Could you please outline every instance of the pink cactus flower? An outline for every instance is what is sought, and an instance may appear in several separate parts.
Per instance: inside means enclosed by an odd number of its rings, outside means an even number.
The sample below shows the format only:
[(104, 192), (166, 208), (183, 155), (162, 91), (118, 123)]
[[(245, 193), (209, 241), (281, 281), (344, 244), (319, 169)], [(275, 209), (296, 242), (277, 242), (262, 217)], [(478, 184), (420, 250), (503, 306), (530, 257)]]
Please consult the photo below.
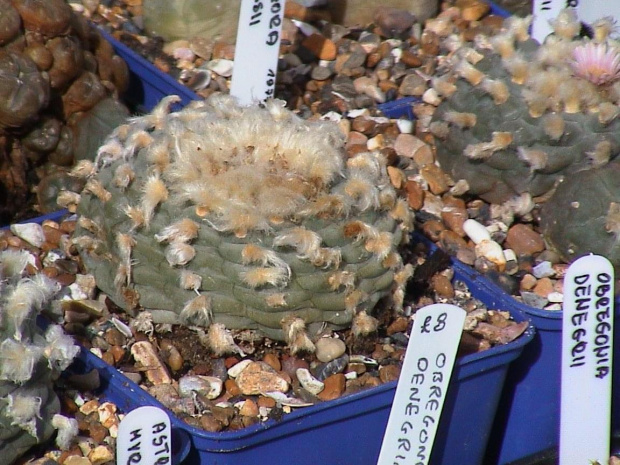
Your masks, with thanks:
[(587, 80), (597, 85), (602, 85), (610, 83), (620, 78), (620, 50), (614, 47), (609, 47), (605, 44), (601, 44), (587, 43), (588, 44), (577, 46), (573, 51), (571, 65), (576, 76)]

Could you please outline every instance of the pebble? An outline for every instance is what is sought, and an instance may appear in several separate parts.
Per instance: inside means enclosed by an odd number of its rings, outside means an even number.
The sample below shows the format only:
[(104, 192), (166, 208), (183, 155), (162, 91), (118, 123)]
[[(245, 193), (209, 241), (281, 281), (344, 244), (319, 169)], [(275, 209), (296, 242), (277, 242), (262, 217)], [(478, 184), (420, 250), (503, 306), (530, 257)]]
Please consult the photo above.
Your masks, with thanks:
[(501, 245), (495, 241), (491, 240), (484, 240), (475, 245), (475, 251), (476, 257), (482, 257), (494, 264), (498, 267), (499, 271), (503, 271), (506, 264), (506, 260)]
[(556, 272), (550, 261), (543, 261), (538, 264), (532, 268), (532, 274), (537, 278), (546, 278), (555, 276)]
[(389, 38), (394, 37), (398, 37), (410, 29), (413, 25), (416, 17), (406, 10), (381, 5), (376, 8), (373, 19), (375, 23), (381, 31), (382, 35)]
[(247, 395), (257, 395), (263, 393), (274, 391), (284, 393), (288, 391), (289, 387), (289, 383), (276, 372), (271, 366), (264, 362), (252, 362), (236, 377), (236, 382), (242, 394)]
[(425, 79), (415, 73), (412, 73), (405, 76), (401, 83), (399, 87), (399, 93), (404, 96), (414, 96), (421, 97), (426, 91), (428, 87)]
[(326, 401), (333, 400), (340, 397), (344, 392), (346, 388), (346, 379), (343, 373), (337, 373), (327, 377), (324, 381), (324, 389), (317, 395), (321, 400)]
[(340, 338), (324, 337), (315, 342), (316, 350), (315, 354), (318, 360), (325, 363), (341, 357), (346, 352), (346, 345)]
[(349, 356), (345, 354), (340, 357), (329, 362), (322, 364), (318, 366), (314, 369), (314, 374), (317, 379), (323, 381), (330, 376), (334, 374), (342, 372), (346, 367), (349, 361)]
[(406, 133), (403, 133), (398, 135), (394, 143), (394, 149), (398, 155), (404, 157), (413, 159), (417, 151), (422, 147), (426, 145), (423, 141), (414, 135)]
[(321, 60), (332, 61), (336, 59), (337, 53), (337, 48), (335, 43), (329, 39), (319, 34), (312, 34), (304, 39), (301, 44), (304, 47), (317, 58)]
[(513, 249), (517, 256), (537, 254), (545, 249), (544, 243), (540, 235), (525, 224), (519, 223), (509, 228), (505, 241), (505, 245), (509, 248)]
[(36, 223), (26, 223), (22, 224), (14, 224), (10, 225), (10, 229), (12, 233), (29, 244), (40, 249), (46, 240), (45, 234), (43, 228), (40, 224)]
[(140, 341), (134, 343), (131, 347), (131, 353), (134, 358), (144, 369), (147, 378), (153, 385), (167, 384), (171, 384), (172, 380), (167, 370), (159, 358), (152, 344), (147, 341)]
[(296, 376), (303, 388), (312, 394), (317, 395), (324, 390), (325, 384), (317, 379), (312, 375), (308, 369), (303, 368), (299, 368), (296, 372)]
[(210, 61), (205, 65), (207, 69), (211, 70), (218, 75), (224, 77), (228, 77), (232, 76), (234, 61), (225, 59), (221, 59), (215, 59)]
[(179, 394), (183, 397), (190, 397), (193, 393), (197, 393), (211, 400), (219, 397), (223, 389), (223, 382), (219, 378), (211, 376), (193, 375), (185, 375), (178, 380), (178, 388)]

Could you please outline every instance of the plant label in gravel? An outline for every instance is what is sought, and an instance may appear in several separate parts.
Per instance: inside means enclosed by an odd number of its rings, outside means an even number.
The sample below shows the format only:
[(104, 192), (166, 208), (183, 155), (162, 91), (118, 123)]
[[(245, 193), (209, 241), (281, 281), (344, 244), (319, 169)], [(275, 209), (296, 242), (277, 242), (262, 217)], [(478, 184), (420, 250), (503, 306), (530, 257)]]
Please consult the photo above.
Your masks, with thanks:
[(127, 414), (121, 422), (118, 430), (117, 451), (117, 465), (161, 465), (172, 464), (172, 452), (170, 419), (162, 409), (152, 406), (144, 406), (136, 409)]
[(433, 304), (416, 311), (415, 319), (394, 398), (377, 465), (428, 464), (440, 418), (466, 316), (465, 310), (451, 304)]
[(249, 105), (263, 101), (274, 96), (275, 85), (285, 0), (242, 0), (239, 18), (239, 23), (236, 42), (234, 64), (230, 93), (237, 98), (241, 105)]
[(605, 257), (594, 255), (589, 255), (576, 260), (569, 268), (564, 280), (563, 328), (562, 333), (560, 447), (560, 461), (561, 465), (596, 463), (607, 463), (610, 449), (611, 396), (612, 382), (614, 277), (613, 267)]
[(601, 18), (610, 16), (616, 20), (620, 19), (620, 3), (616, 1), (602, 0), (568, 0), (568, 3), (577, 3), (576, 7), (579, 18), (587, 24), (592, 24)]

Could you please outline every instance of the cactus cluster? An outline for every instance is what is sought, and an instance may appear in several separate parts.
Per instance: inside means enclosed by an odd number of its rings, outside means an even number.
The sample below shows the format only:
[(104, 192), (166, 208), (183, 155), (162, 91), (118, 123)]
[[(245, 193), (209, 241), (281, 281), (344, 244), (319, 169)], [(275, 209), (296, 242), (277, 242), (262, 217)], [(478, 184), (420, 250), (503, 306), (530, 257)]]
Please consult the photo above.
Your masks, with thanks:
[(58, 284), (41, 273), (30, 277), (26, 270), (32, 259), (31, 254), (25, 251), (4, 250), (0, 255), (1, 292), (0, 300), (0, 447), (3, 463), (12, 463), (31, 447), (48, 439), (58, 430), (57, 441), (61, 447), (67, 447), (77, 432), (77, 421), (59, 415), (60, 408), (59, 401), (53, 389), (53, 382), (61, 371), (67, 368), (79, 350), (70, 337), (64, 334), (60, 326), (52, 324), (44, 331), (36, 325), (37, 316), (61, 288)]
[[(487, 39), (479, 38), (473, 44), (446, 41), (453, 50), (447, 61), (448, 73), (433, 80), (434, 88), (445, 97), (433, 117), (431, 128), (436, 139), (437, 156), (442, 168), (456, 180), (466, 179), (470, 193), (497, 205), (519, 197), (546, 203), (542, 211), (543, 234), (550, 247), (557, 250), (566, 260), (596, 249), (607, 254), (612, 253), (603, 243), (615, 242), (613, 228), (605, 227), (606, 219), (590, 224), (588, 220), (606, 216), (616, 195), (594, 199), (591, 192), (605, 190), (609, 183), (598, 186), (602, 171), (607, 169), (620, 152), (620, 47), (610, 36), (614, 23), (608, 18), (593, 23), (588, 37), (581, 35), (582, 26), (571, 9), (566, 9), (553, 22), (554, 33), (540, 44), (528, 36), (529, 18), (510, 17), (499, 34)], [(588, 213), (590, 200), (595, 200), (597, 213)], [(620, 254), (613, 252), (615, 260), (620, 265)], [(581, 202), (579, 215), (572, 214)], [(582, 173), (591, 169), (599, 173)], [(576, 231), (569, 237), (565, 232)]]
[[(105, 136), (129, 114), (116, 96), (127, 88), (129, 75), (127, 66), (101, 34), (80, 15), (75, 13), (66, 0), (0, 0), (0, 141), (0, 191), (4, 197), (10, 196), (12, 201), (0, 204), (0, 218), (5, 225), (28, 203), (31, 188), (43, 174), (35, 173), (35, 168), (44, 174), (49, 166), (71, 166), (75, 160), (94, 152)], [(44, 204), (51, 197), (43, 191)]]
[(231, 96), (215, 95), (203, 102), (194, 102), (179, 112), (168, 111), (176, 96), (166, 97), (150, 114), (135, 118), (117, 128), (101, 147), (95, 163), (82, 162), (74, 170), (87, 178), (80, 196), (64, 193), (78, 203), (78, 225), (73, 239), (88, 270), (94, 274), (98, 286), (120, 306), (131, 312), (149, 310), (153, 321), (235, 329), (255, 329), (272, 338), (294, 342), (310, 324), (340, 328), (349, 327), (357, 316), (367, 317), (379, 299), (392, 295), (396, 306), (402, 305), (404, 286), (411, 269), (404, 267), (397, 249), (411, 225), (410, 211), (390, 183), (382, 154), (367, 152), (347, 159), (343, 146), (344, 137), (335, 122), (303, 121), (278, 101), (269, 101), (262, 107), (240, 107)]

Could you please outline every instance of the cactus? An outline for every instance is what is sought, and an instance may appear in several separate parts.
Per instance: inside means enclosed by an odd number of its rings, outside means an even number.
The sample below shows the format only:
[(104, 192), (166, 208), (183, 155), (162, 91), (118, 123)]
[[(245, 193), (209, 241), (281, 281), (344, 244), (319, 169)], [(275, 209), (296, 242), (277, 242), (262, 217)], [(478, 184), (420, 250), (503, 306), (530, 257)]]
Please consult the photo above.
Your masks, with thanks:
[(434, 88), (445, 97), (435, 113), (431, 128), (436, 137), (438, 159), (442, 168), (456, 180), (465, 179), (469, 185), (469, 192), (493, 203), (502, 203), (523, 193), (536, 197), (548, 195), (561, 179), (571, 177), (574, 173), (606, 163), (620, 153), (620, 121), (617, 117), (620, 99), (617, 48), (607, 37), (613, 25), (606, 19), (593, 24), (594, 38), (579, 37), (580, 25), (572, 10), (564, 10), (553, 24), (555, 33), (541, 45), (527, 36), (528, 20), (513, 17), (505, 21), (504, 31), (486, 41), (479, 39), (477, 49), (464, 45), (457, 49), (448, 60), (449, 73), (433, 80)]
[[(11, 463), (26, 452), (29, 448), (50, 438), (58, 426), (64, 431), (67, 427), (77, 433), (76, 420), (61, 421), (59, 401), (53, 390), (53, 383), (60, 372), (68, 366), (79, 350), (69, 336), (65, 335), (59, 325), (50, 325), (45, 332), (35, 325), (36, 317), (60, 288), (58, 284), (41, 274), (30, 277), (23, 275), (32, 256), (26, 251), (4, 250), (0, 255), (0, 272), (2, 276), (0, 329), (2, 336), (0, 343), (0, 446), (4, 463)], [(70, 444), (63, 438), (65, 447)]]
[[(84, 139), (100, 143), (109, 132), (129, 115), (127, 110), (118, 103), (117, 95), (127, 88), (129, 76), (127, 66), (114, 52), (110, 44), (80, 15), (76, 14), (65, 0), (0, 0), (0, 130), (0, 191), (4, 197), (10, 197), (12, 202), (3, 202), (0, 208), (0, 221), (7, 225), (29, 203), (32, 187), (38, 180), (35, 170), (46, 164), (61, 167), (71, 166), (75, 160), (88, 156), (89, 145), (80, 143)], [(107, 109), (103, 126), (93, 125), (90, 113), (101, 104)], [(103, 102), (111, 98), (117, 102), (115, 109)]]
[(588, 253), (596, 253), (607, 257), (618, 270), (620, 265), (620, 162), (615, 160), (599, 168), (579, 172), (560, 184), (555, 193), (543, 206), (541, 214), (541, 229), (549, 248), (556, 250), (565, 261), (569, 262)]
[(179, 99), (167, 96), (150, 115), (140, 116), (117, 128), (100, 149), (95, 164), (81, 163), (75, 171), (87, 175), (85, 187), (79, 198), (78, 223), (73, 239), (87, 268), (95, 277), (98, 286), (126, 311), (149, 310), (154, 322), (180, 323), (214, 328), (255, 329), (275, 339), (300, 340), (306, 324), (325, 324), (336, 329), (350, 326), (355, 315), (372, 309), (378, 300), (393, 293), (395, 306), (401, 305), (404, 284), (411, 269), (404, 267), (397, 249), (411, 224), (410, 211), (389, 182), (383, 156), (369, 152), (347, 159), (343, 147), (344, 138), (335, 123), (304, 121), (285, 108), (282, 101), (268, 101), (264, 107), (240, 108), (231, 96), (215, 95), (205, 102), (194, 102), (181, 111), (169, 113), (169, 105)]

